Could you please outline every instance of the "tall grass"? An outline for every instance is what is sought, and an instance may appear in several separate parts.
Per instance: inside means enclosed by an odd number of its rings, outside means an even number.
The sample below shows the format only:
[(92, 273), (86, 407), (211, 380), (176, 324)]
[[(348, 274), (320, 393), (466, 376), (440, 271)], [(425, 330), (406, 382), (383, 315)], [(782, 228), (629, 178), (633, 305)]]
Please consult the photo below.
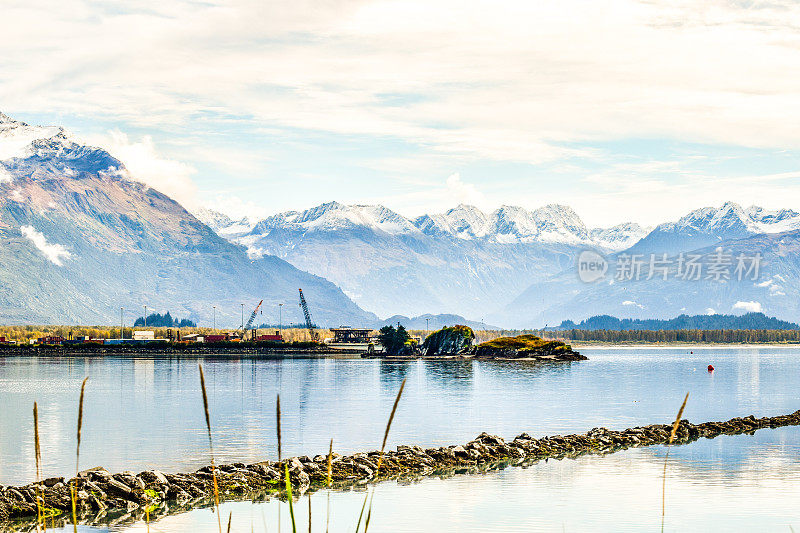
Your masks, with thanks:
[(72, 509), (73, 527), (74, 533), (77, 533), (77, 515), (76, 511), (77, 487), (77, 479), (79, 471), (79, 463), (81, 439), (83, 414), (83, 408), (86, 383), (88, 379), (88, 375), (82, 382), (79, 403), (77, 426), (76, 464), (76, 474), (74, 482), (70, 488)]
[(209, 445), (213, 484), (214, 499), (218, 523), (219, 533), (222, 533), (221, 518), (219, 512), (219, 496), (218, 483), (216, 475), (216, 469), (214, 459), (213, 443), (210, 420), (210, 415), (206, 388), (202, 364), (199, 364), (199, 369), (202, 392)]
[[(289, 507), (293, 533), (296, 533), (296, 523), (293, 506), (292, 488), (288, 464), (284, 464), (285, 485)], [(282, 459), (281, 452), (281, 443), (282, 439), (281, 430), (281, 419), (280, 396), (278, 393), (276, 403), (276, 420), (278, 452), (278, 462), (280, 463)]]
[[(390, 429), (406, 383), (406, 379), (404, 379), (399, 390), (393, 405), (386, 427), (382, 443), (378, 461), (374, 475), (376, 479), (382, 465), (385, 448), (387, 442)], [(369, 499), (369, 507), (365, 523), (364, 533), (367, 533), (371, 518), (372, 506), (372, 500), (374, 496), (374, 488), (372, 492), (366, 495), (360, 512), (356, 527), (356, 533), (358, 533), (367, 504)]]
[[(34, 402), (33, 410), (34, 430), (35, 456), (36, 478), (36, 496), (37, 518), (37, 532), (40, 531), (41, 524), (43, 521), (42, 502), (41, 487), (41, 455), (40, 440), (38, 424), (38, 407), (37, 402)], [(46, 531), (46, 521), (44, 524), (44, 528)]]
[(678, 429), (686, 405), (688, 401), (689, 393), (688, 391), (677, 414), (676, 420), (673, 424), (668, 441), (663, 470), (662, 489), (662, 502), (661, 531), (664, 532), (665, 512), (665, 500), (666, 486), (667, 464), (670, 448)]
[(332, 481), (332, 455), (333, 439), (331, 439), (329, 449), (329, 453), (327, 457), (327, 476), (326, 483), (328, 488), (327, 495), (326, 527), (326, 533), (330, 532), (329, 531), (330, 515), (330, 488)]

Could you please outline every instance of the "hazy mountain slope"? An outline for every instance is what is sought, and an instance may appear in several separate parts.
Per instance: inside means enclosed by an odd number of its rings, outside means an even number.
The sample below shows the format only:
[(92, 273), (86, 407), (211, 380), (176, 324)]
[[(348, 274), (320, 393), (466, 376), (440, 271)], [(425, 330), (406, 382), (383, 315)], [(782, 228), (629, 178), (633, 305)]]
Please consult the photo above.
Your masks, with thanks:
[[(581, 282), (574, 267), (550, 279), (530, 286), (501, 312), (490, 316), (489, 320), (519, 326), (534, 326), (559, 323), (567, 317), (573, 320), (580, 320), (599, 314), (645, 319), (654, 318), (666, 319), (681, 314), (697, 314), (760, 311), (784, 320), (797, 321), (800, 317), (800, 230), (776, 234), (758, 234), (746, 238), (716, 242), (714, 246), (685, 251), (700, 256), (706, 261), (718, 247), (731, 256), (730, 280), (707, 279), (707, 266), (700, 280), (675, 279), (676, 264), (672, 266), (666, 280), (657, 275), (647, 280), (649, 267), (644, 267), (640, 281), (619, 281), (614, 279), (616, 273), (613, 266), (620, 260), (620, 255), (609, 257), (610, 268), (605, 280), (592, 283)], [(755, 281), (746, 276), (740, 281), (735, 277), (736, 258), (740, 253), (752, 258), (757, 253), (761, 254), (760, 273)]]
[[(26, 138), (44, 136), (5, 154), (0, 166), (0, 254), (0, 320), (5, 323), (118, 323), (120, 306), (128, 309), (128, 318), (141, 315), (144, 304), (154, 311), (167, 309), (210, 325), (213, 305), (217, 305), (217, 324), (232, 325), (240, 323), (241, 302), (249, 309), (264, 297), (266, 313), (277, 314), (277, 303), (296, 303), (298, 286), (304, 288), (315, 320), (322, 324), (373, 322), (377, 317), (361, 310), (329, 281), (301, 271), (278, 258), (267, 256), (252, 261), (242, 248), (223, 239), (169, 197), (128, 178), (123, 165), (103, 150), (74, 143), (63, 131), (31, 127), (2, 116), (0, 146), (11, 146), (15, 129), (21, 128)], [(301, 315), (296, 305), (285, 305), (283, 319), (300, 321)]]
[(777, 233), (800, 229), (800, 214), (790, 210), (768, 211), (756, 206), (745, 209), (733, 202), (727, 202), (719, 208), (708, 207), (693, 211), (677, 221), (659, 225), (632, 247), (631, 253), (675, 253), (713, 245), (725, 240), (739, 239), (763, 233)]
[[(302, 212), (293, 211), (277, 214), (258, 223), (249, 234), (229, 238), (247, 246), (252, 255), (274, 254), (302, 269), (331, 279), (364, 308), (379, 314), (459, 313), (476, 321), (490, 311), (501, 307), (532, 282), (568, 267), (576, 249), (595, 245), (588, 230), (570, 208), (553, 204), (532, 212), (507, 205), (487, 215), (475, 207), (462, 205), (438, 215), (427, 215), (410, 220), (382, 206), (364, 205), (346, 205), (330, 202)], [(636, 224), (617, 228), (616, 236), (642, 231)], [(231, 235), (227, 227), (218, 227), (220, 234)]]

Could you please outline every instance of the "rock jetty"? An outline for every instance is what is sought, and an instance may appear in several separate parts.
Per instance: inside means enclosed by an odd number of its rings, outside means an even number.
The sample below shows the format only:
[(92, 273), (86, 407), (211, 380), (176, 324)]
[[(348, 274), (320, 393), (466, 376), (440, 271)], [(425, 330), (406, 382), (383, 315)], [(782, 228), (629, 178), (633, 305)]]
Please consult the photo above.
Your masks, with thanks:
[[(346, 456), (333, 455), (331, 476), (334, 488), (350, 488), (379, 480), (413, 478), (485, 471), (510, 465), (523, 466), (547, 459), (573, 458), (588, 454), (606, 454), (626, 448), (667, 444), (672, 425), (656, 424), (616, 431), (596, 427), (584, 434), (547, 436), (537, 439), (524, 432), (510, 441), (484, 433), (464, 445), (430, 448), (415, 446), (401, 446), (382, 455), (377, 451)], [(100, 467), (81, 472), (75, 479), (49, 478), (40, 483), (14, 487), (0, 487), (0, 531), (34, 529), (37, 512), (36, 499), (39, 493), (49, 523), (64, 523), (70, 521), (71, 509), (70, 486), (77, 486), (77, 509), (80, 523), (119, 523), (142, 519), (146, 509), (152, 518), (209, 505), (213, 494), (212, 468), (208, 466), (192, 473), (170, 474), (157, 471), (111, 473)], [(280, 462), (265, 461), (253, 464), (236, 463), (218, 466), (216, 470), (221, 500), (245, 499), (260, 500), (283, 496), (285, 466), (288, 466), (290, 479), (295, 495), (325, 487), (327, 483), (327, 454), (313, 457), (293, 457)], [(696, 424), (681, 420), (673, 444), (685, 444), (703, 438), (751, 433), (759, 429), (800, 425), (800, 410), (788, 415), (760, 418), (752, 416), (725, 421)]]

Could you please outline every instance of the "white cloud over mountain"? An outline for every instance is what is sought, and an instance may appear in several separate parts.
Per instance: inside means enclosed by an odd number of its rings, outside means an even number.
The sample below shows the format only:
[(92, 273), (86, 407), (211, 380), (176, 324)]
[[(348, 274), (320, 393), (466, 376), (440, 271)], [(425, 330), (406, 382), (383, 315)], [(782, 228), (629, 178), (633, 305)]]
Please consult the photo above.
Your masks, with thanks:
[[(516, 178), (537, 184), (524, 191), (534, 205), (560, 200), (568, 183), (574, 206), (604, 226), (628, 204), (633, 218), (649, 223), (719, 199), (719, 189), (732, 178), (719, 169), (687, 169), (683, 155), (665, 153), (669, 140), (768, 150), (800, 150), (800, 113), (796, 67), (800, 58), (800, 5), (784, 0), (757, 3), (623, 0), (609, 4), (569, 0), (562, 2), (414, 1), (265, 2), (238, 0), (224, 3), (166, 2), (106, 3), (103, 13), (89, 0), (72, 0), (58, 4), (34, 1), (3, 6), (0, 102), (14, 112), (92, 117), (184, 137), (193, 159), (180, 158), (176, 147), (142, 172), (160, 175), (171, 168), (177, 176), (191, 175), (206, 152), (210, 160), (227, 125), (243, 124), (287, 138), (299, 132), (397, 143), (415, 149), (406, 159), (421, 157), (437, 160), (418, 175), (446, 176), (470, 164), (483, 163), (482, 184), (461, 170), (461, 184), (476, 184), (493, 206), (510, 201), (517, 182), (485, 168), (495, 161), (537, 165), (561, 161), (565, 169), (578, 158), (602, 168), (550, 180), (538, 173)], [(777, 178), (769, 192), (755, 185), (759, 172), (752, 171), (734, 200), (766, 202), (777, 195), (800, 202), (796, 179)], [(620, 147), (634, 162), (609, 157), (609, 145), (644, 139), (666, 140), (657, 148)], [(396, 161), (397, 151), (378, 157), (367, 148), (352, 157), (357, 163), (381, 157)], [(135, 141), (130, 149), (133, 158), (149, 157), (147, 141)], [(642, 219), (655, 209), (635, 199), (663, 199), (653, 220)], [(271, 169), (267, 163), (253, 163), (250, 173), (259, 177)], [(286, 150), (280, 159), (304, 160), (306, 152)], [(197, 176), (213, 181), (212, 172), (199, 170)], [(502, 192), (487, 192), (504, 184)], [(279, 150), (265, 142), (264, 149)]]
[(62, 245), (48, 242), (47, 238), (41, 232), (36, 230), (33, 226), (28, 225), (20, 227), (21, 234), (30, 241), (45, 257), (50, 262), (57, 266), (63, 266), (63, 260), (71, 257), (71, 253)]

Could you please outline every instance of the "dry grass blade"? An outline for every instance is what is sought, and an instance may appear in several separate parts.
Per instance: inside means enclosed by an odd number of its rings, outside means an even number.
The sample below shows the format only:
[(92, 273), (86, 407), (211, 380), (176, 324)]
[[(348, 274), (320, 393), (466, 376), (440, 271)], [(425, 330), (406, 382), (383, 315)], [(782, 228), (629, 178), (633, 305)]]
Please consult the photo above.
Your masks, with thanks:
[(687, 393), (677, 415), (672, 427), (668, 441), (663, 470), (662, 489), (662, 512), (661, 531), (664, 532), (665, 514), (665, 497), (666, 483), (667, 465), (669, 454), (669, 447), (672, 443), (674, 439), (681, 421), (684, 410), (687, 403), (688, 402), (689, 392)]
[[(36, 528), (39, 532), (43, 519), (42, 506), (40, 488), (41, 478), (41, 456), (40, 441), (38, 425), (38, 406), (36, 402), (34, 402), (33, 410), (34, 428), (35, 452), (36, 482), (36, 496), (37, 518), (37, 524)], [(46, 522), (44, 527), (46, 531)]]
[(312, 533), (312, 515), (311, 496), (309, 492), (308, 499), (308, 533)]
[(379, 470), (382, 464), (384, 452), (392, 422), (394, 417), (401, 397), (406, 383), (406, 378), (402, 382), (391, 411), (389, 419), (387, 423), (383, 440), (380, 452), (378, 463), (376, 469), (375, 476), (377, 476)]
[(232, 512), (230, 512), (229, 515), (229, 517), (227, 525), (227, 533), (230, 533), (231, 529)]
[(669, 444), (672, 444), (681, 420), (686, 405), (689, 397), (688, 391), (684, 400), (679, 410), (675, 421), (672, 428), (669, 439)]
[(278, 393), (277, 398), (276, 406), (277, 430), (277, 443), (278, 461), (280, 462), (282, 458), (281, 453), (281, 413), (280, 400), (280, 396)]
[(296, 533), (296, 524), (294, 512), (293, 507), (293, 502), (292, 487), (288, 464), (284, 465), (285, 469), (285, 483), (289, 507), (293, 533)]
[[(395, 400), (388, 420), (383, 439), (379, 457), (374, 476), (377, 477), (382, 465), (385, 448), (392, 423), (394, 417), (406, 383), (406, 379), (404, 379), (399, 390)], [(372, 503), (374, 495), (374, 488), (371, 496), (368, 495), (369, 501), (369, 508), (366, 519), (364, 533), (367, 533), (371, 518), (372, 507)], [(359, 517), (356, 533), (357, 533), (364, 511), (364, 507), (362, 506), (361, 514)], [(367, 504), (367, 498), (365, 498), (364, 506)]]
[(327, 477), (326, 481), (329, 488), (332, 481), (332, 456), (333, 452), (332, 449), (333, 443), (333, 439), (331, 439), (329, 447), (329, 453), (327, 457)]
[(213, 443), (210, 420), (210, 414), (203, 369), (202, 364), (199, 364), (199, 370), (206, 422), (211, 460), (211, 464), (213, 485), (214, 499), (218, 521), (218, 528), (220, 533), (222, 533), (221, 520), (219, 513), (219, 496), (218, 483), (216, 475), (216, 469), (214, 461)]
[(88, 375), (82, 382), (79, 403), (77, 426), (76, 465), (76, 477), (70, 491), (71, 493), (73, 528), (74, 533), (77, 533), (77, 515), (76, 511), (77, 501), (77, 478), (79, 470), (79, 464), (81, 437), (82, 431), (83, 409), (86, 383), (88, 379)]
[[(328, 489), (330, 488), (332, 481), (332, 454), (333, 438), (330, 442), (329, 453), (327, 459), (327, 485)], [(326, 524), (326, 533), (328, 533), (329, 529), (330, 515), (330, 490), (327, 491), (327, 501)]]
[(361, 509), (357, 523), (356, 529), (355, 532), (358, 533), (360, 528), (361, 523), (363, 518), (364, 512), (366, 509), (367, 502), (369, 497), (369, 493), (368, 492), (365, 496), (364, 502)]

